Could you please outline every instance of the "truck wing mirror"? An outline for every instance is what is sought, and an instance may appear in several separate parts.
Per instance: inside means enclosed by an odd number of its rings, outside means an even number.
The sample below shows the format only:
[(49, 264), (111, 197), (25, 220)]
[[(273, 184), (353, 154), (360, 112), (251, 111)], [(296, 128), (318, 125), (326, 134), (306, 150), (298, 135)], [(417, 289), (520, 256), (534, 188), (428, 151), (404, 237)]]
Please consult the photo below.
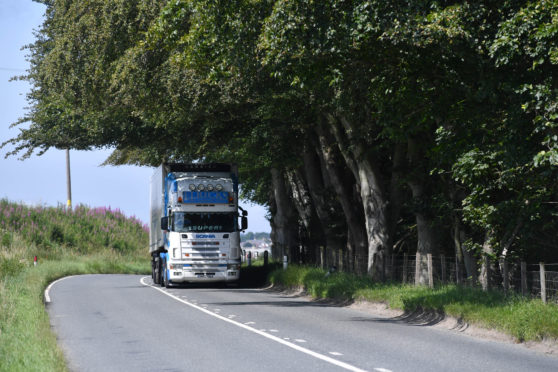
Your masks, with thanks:
[(246, 216), (242, 216), (241, 219), (241, 230), (246, 230), (248, 227), (248, 220)]
[(162, 217), (161, 220), (161, 230), (168, 231), (168, 217)]
[(238, 206), (238, 209), (242, 211), (242, 216), (247, 216), (248, 214), (248, 212), (242, 208), (243, 207)]

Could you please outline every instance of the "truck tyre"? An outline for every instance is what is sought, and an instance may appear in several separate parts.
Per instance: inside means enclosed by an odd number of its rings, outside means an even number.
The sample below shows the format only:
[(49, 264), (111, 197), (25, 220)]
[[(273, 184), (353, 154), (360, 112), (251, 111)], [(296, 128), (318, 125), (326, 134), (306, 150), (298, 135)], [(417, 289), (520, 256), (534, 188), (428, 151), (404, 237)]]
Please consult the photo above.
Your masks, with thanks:
[(154, 269), (154, 284), (160, 284), (161, 272), (160, 258), (157, 257), (155, 258), (154, 259), (153, 265)]
[(171, 287), (171, 284), (169, 279), (168, 278), (168, 274), (165, 269), (164, 287), (169, 288)]
[(161, 287), (165, 287), (165, 283), (167, 276), (166, 264), (166, 260), (162, 259), (164, 260), (161, 260), (161, 268), (160, 272), (161, 274), (159, 283)]
[(167, 288), (173, 287), (172, 286), (172, 284), (170, 280), (169, 279), (169, 272), (167, 268), (166, 261), (165, 259), (164, 263), (165, 268), (164, 273), (165, 273), (163, 283), (164, 283), (163, 286)]

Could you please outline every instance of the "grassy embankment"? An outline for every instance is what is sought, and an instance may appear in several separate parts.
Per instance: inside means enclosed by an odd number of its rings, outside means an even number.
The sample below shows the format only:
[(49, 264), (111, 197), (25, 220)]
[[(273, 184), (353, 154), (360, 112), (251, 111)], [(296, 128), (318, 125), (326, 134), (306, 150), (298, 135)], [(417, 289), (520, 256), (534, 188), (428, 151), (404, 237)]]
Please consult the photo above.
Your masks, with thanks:
[(408, 285), (375, 283), (368, 279), (344, 273), (335, 273), (326, 277), (326, 272), (319, 269), (292, 265), (285, 271), (279, 269), (271, 273), (270, 280), (273, 284), (291, 288), (304, 288), (313, 298), (328, 298), (340, 300), (362, 300), (386, 303), (390, 308), (401, 309), (408, 312), (424, 309), (439, 311), (470, 323), (504, 332), (521, 341), (549, 339), (558, 339), (558, 306), (554, 304), (544, 304), (538, 299), (528, 299), (515, 295), (506, 295), (500, 292), (484, 292), (480, 289), (459, 287), (452, 285), (443, 286), (432, 289)]
[[(49, 319), (43, 304), (43, 292), (48, 284), (58, 278), (69, 275), (96, 273), (150, 273), (149, 257), (146, 252), (148, 240), (147, 228), (134, 218), (127, 218), (120, 211), (103, 208), (89, 208), (81, 205), (72, 210), (61, 208), (27, 207), (0, 199), (0, 371), (66, 371), (66, 365), (63, 356), (50, 329)], [(38, 266), (33, 265), (33, 256), (38, 256)]]

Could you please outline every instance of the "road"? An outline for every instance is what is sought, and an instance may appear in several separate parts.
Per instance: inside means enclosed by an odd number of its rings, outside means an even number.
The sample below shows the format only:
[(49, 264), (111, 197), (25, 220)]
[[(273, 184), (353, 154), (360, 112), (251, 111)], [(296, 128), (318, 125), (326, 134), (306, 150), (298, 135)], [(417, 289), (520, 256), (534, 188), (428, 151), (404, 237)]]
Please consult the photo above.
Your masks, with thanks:
[(69, 277), (54, 284), (49, 292), (50, 301), (47, 306), (52, 325), (72, 371), (347, 371), (494, 371), (558, 371), (558, 358), (529, 350), (521, 346), (484, 340), (437, 328), (411, 325), (394, 319), (378, 317), (352, 308), (331, 306), (271, 291), (257, 289), (197, 287), (163, 289), (152, 285), (149, 277), (126, 275), (85, 275)]

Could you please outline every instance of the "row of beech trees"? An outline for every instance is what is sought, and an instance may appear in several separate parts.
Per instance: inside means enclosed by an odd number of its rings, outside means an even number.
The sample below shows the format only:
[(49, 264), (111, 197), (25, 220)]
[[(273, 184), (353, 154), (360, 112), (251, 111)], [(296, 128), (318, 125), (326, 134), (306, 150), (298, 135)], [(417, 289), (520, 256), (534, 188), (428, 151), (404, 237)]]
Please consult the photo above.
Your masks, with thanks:
[[(558, 184), (558, 55), (557, 2), (550, 0), (461, 1), (307, 0), (113, 0), (107, 1), (43, 0), (47, 15), (34, 43), (28, 47), (31, 67), (25, 77), (34, 87), (28, 97), (30, 109), (17, 124), (26, 124), (17, 137), (3, 144), (10, 154), (44, 152), (50, 148), (71, 149), (115, 148), (108, 164), (155, 165), (163, 161), (215, 161), (239, 163), (244, 197), (270, 208), (274, 257), (288, 255), (292, 261), (331, 266), (376, 277), (387, 256), (400, 253), (455, 256), (471, 278), (484, 257), (535, 262), (556, 260)], [(426, 263), (420, 265), (419, 282), (427, 282)]]
[[(342, 269), (363, 274), (367, 273), (378, 278), (385, 259), (395, 253), (405, 251), (421, 253), (424, 260), (417, 275), (420, 283), (427, 282), (426, 255), (434, 253), (439, 254), (441, 250), (455, 252), (450, 242), (452, 223), (449, 218), (444, 222), (427, 212), (432, 208), (426, 204), (432, 196), (427, 186), (429, 175), (420, 173), (416, 178), (409, 175), (416, 173), (420, 157), (415, 139), (410, 138), (407, 143), (396, 143), (383, 154), (369, 155), (369, 151), (353, 137), (355, 132), (348, 121), (331, 116), (314, 127), (303, 147), (298, 150), (300, 165), (295, 168), (271, 169), (272, 189), (270, 205), (273, 247), (272, 254), (276, 259), (288, 254), (291, 261), (317, 264), (324, 267), (335, 266)], [(464, 252), (471, 261), (474, 253), (466, 251), (457, 253), (462, 262)]]

